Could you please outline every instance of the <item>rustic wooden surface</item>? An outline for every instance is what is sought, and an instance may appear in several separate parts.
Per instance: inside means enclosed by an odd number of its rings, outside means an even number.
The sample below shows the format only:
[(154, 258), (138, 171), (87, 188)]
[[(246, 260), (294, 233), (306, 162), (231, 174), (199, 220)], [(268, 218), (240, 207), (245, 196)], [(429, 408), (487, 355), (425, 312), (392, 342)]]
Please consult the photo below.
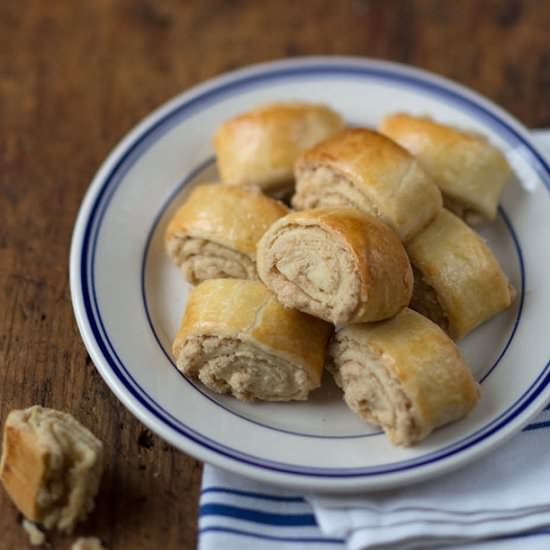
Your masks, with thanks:
[[(327, 0), (201, 0), (50, 0), (0, 0), (0, 422), (10, 409), (37, 403), (70, 411), (106, 441), (108, 466), (95, 512), (78, 532), (100, 536), (110, 549), (190, 549), (196, 547), (196, 519), (201, 467), (197, 461), (175, 450), (150, 433), (123, 408), (98, 376), (80, 339), (71, 310), (67, 262), (71, 232), (80, 201), (98, 165), (124, 133), (152, 109), (175, 94), (213, 75), (251, 63), (292, 56), (315, 54), (345, 54), (378, 57), (417, 65), (460, 81), (497, 101), (529, 126), (550, 126), (550, 2), (546, 0), (402, 0), (341, 1)], [(0, 492), (0, 549), (21, 549), (29, 547), (17, 514), (4, 493)], [(68, 548), (71, 539), (51, 537), (54, 548)]]

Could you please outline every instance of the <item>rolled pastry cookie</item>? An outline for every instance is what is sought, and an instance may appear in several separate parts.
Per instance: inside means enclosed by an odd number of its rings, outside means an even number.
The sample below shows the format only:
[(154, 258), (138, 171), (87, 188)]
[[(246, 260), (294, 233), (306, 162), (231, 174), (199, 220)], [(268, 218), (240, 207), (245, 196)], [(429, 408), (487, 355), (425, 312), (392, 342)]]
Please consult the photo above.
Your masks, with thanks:
[(78, 522), (84, 520), (94, 507), (94, 499), (98, 491), (104, 463), (104, 452), (102, 442), (70, 415), (63, 412), (34, 405), (28, 409), (11, 411), (7, 417), (4, 432), (0, 465), (0, 480), (10, 497), (25, 517), (50, 529), (56, 529), (62, 532), (71, 533)]
[(495, 219), (499, 200), (504, 185), (511, 176), (511, 170), (503, 154), (482, 135), (435, 122), (427, 117), (419, 117), (401, 113), (385, 117), (380, 127), (380, 131), (394, 140), (413, 154), (430, 174), (443, 193), (445, 207), (449, 209), (471, 224)]
[(516, 293), (493, 254), (481, 237), (459, 218), (443, 208), (434, 221), (413, 239), (407, 243), (406, 248), (415, 273), (415, 281), (411, 307), (436, 322), (454, 339), (460, 339), (477, 326), (508, 307), (513, 303)]
[(437, 325), (407, 307), (394, 318), (378, 323), (351, 325), (337, 332), (329, 349), (330, 358), (328, 367), (334, 376), (336, 382), (344, 391), (344, 398), (348, 406), (360, 417), (381, 427), (394, 444), (408, 446), (425, 438), (437, 427), (460, 419), (467, 415), (479, 400), (479, 388), (455, 344)]
[(257, 257), (258, 272), (261, 279), (274, 293), (283, 305), (295, 308), (335, 324), (342, 324), (380, 320), (393, 316), (409, 303), (413, 286), (412, 270), (404, 248), (395, 232), (375, 217), (352, 208), (319, 208), (291, 213), (275, 222), (264, 235), (258, 244)]
[(437, 186), (408, 152), (388, 138), (376, 132), (365, 129), (356, 128), (341, 131), (300, 156), (295, 165), (296, 193), (292, 200), (293, 206), (299, 209), (322, 207), (354, 207), (367, 213), (376, 215), (396, 231), (404, 242), (409, 239), (432, 220), (442, 205), (441, 194)]
[(299, 102), (291, 103), (275, 103), (262, 106), (227, 121), (218, 129), (214, 140), (219, 171), (223, 182), (235, 185), (258, 185), (267, 193), (280, 196), (292, 190), (293, 186), (293, 166), (298, 155), (343, 127), (343, 121), (339, 114), (326, 106)]
[(165, 244), (168, 255), (181, 269), (188, 281), (193, 284), (212, 278), (257, 278), (255, 260), (257, 242), (270, 225), (276, 220), (288, 212), (287, 206), (260, 193), (218, 184), (207, 184), (195, 188), (187, 200), (170, 221), (165, 234)]
[(229, 393), (242, 400), (258, 399), (272, 401), (305, 400), (312, 389), (319, 387), (326, 351), (327, 343), (331, 330), (330, 325), (296, 310), (284, 308), (261, 282), (230, 279), (214, 279), (202, 283), (192, 290), (182, 322), (173, 345), (173, 352), (179, 370), (189, 377), (197, 378), (210, 389), (218, 393)]

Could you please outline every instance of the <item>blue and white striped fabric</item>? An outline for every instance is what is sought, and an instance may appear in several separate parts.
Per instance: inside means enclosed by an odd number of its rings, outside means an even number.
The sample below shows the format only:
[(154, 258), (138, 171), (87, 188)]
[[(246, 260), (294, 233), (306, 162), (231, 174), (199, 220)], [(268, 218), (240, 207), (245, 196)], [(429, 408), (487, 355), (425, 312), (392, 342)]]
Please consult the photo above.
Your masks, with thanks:
[(205, 464), (199, 511), (199, 547), (204, 550), (222, 549), (284, 549), (295, 550), (303, 546), (328, 550), (344, 548), (344, 539), (324, 535), (319, 528), (311, 505), (302, 495), (248, 480)]
[[(199, 515), (199, 550), (257, 550), (310, 548), (317, 550), (376, 548), (404, 550), (451, 543), (451, 549), (465, 548), (465, 541), (492, 538), (484, 543), (468, 544), (468, 550), (504, 550), (516, 548), (519, 543), (530, 549), (550, 549), (550, 407), (512, 441), (500, 449), (497, 456), (492, 455), (468, 468), (427, 484), (395, 492), (335, 500), (330, 498), (310, 497), (251, 481), (207, 465), (204, 470)], [(529, 534), (517, 535), (526, 530)]]
[[(511, 550), (521, 546), (527, 550), (550, 549), (550, 406), (520, 434), (493, 454), (461, 470), (430, 482), (399, 490), (362, 496), (338, 497), (306, 496), (246, 479), (206, 465), (204, 470), (199, 513), (199, 550), (270, 550), (274, 549), (293, 550), (304, 548), (319, 550), (346, 549), (353, 550), (377, 548), (387, 550), (439, 547), (474, 550)], [(537, 134), (550, 146), (550, 132)]]

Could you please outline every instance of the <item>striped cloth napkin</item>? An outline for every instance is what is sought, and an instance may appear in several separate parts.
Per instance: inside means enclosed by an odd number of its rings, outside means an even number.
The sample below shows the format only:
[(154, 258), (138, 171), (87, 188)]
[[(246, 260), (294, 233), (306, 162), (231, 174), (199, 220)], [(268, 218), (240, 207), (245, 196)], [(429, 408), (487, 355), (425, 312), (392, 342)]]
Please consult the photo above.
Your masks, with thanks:
[[(534, 422), (496, 452), (465, 468), (430, 482), (397, 490), (350, 497), (309, 496), (252, 481), (208, 465), (204, 469), (199, 514), (199, 550), (252, 550), (343, 549), (356, 550), (362, 549), (407, 550), (415, 548), (439, 547), (474, 550), (549, 549), (550, 545), (550, 405)], [(550, 132), (537, 132), (537, 136), (550, 147)]]

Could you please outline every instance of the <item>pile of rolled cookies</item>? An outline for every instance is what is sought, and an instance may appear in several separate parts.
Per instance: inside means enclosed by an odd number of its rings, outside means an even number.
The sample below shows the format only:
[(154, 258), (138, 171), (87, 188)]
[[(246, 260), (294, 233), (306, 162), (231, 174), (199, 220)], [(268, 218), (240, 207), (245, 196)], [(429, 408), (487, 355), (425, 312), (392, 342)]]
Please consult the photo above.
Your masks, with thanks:
[(196, 186), (168, 224), (165, 236), (166, 251), (193, 286), (172, 350), (179, 370), (216, 392), (230, 394), (241, 400), (302, 401), (320, 384), (324, 367), (332, 374), (351, 410), (368, 422), (381, 427), (396, 445), (411, 445), (425, 438), (436, 428), (467, 416), (479, 399), (479, 387), (455, 342), (512, 304), (516, 294), (489, 247), (470, 225), (494, 221), (501, 192), (511, 173), (503, 154), (483, 136), (417, 116), (394, 114), (387, 116), (378, 129), (348, 128), (339, 114), (327, 106), (296, 102), (266, 105), (230, 119), (217, 130), (214, 140), (221, 182)]

